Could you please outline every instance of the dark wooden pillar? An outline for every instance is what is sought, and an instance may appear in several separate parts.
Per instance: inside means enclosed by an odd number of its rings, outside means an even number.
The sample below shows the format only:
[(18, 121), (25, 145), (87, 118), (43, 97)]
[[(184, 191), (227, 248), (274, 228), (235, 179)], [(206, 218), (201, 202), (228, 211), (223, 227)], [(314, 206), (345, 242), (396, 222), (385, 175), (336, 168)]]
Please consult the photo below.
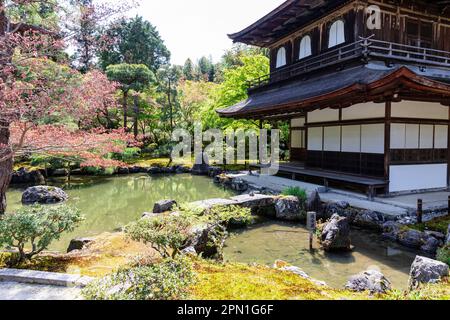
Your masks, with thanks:
[(448, 105), (449, 113), (448, 130), (448, 134), (447, 151), (447, 166), (448, 164), (447, 173), (447, 187), (450, 188), (450, 105)]
[[(385, 126), (384, 159), (384, 178), (387, 182), (388, 181), (390, 177), (390, 173), (391, 151), (390, 153), (391, 145), (391, 115), (392, 103), (389, 99), (389, 101), (386, 101), (385, 110)], [(385, 193), (388, 194), (389, 192), (389, 185), (386, 186)]]
[(304, 134), (305, 152), (305, 157), (304, 162), (305, 160), (304, 166), (307, 167), (308, 159), (308, 123), (308, 113), (309, 112), (305, 111), (305, 122), (304, 127), (305, 129)]

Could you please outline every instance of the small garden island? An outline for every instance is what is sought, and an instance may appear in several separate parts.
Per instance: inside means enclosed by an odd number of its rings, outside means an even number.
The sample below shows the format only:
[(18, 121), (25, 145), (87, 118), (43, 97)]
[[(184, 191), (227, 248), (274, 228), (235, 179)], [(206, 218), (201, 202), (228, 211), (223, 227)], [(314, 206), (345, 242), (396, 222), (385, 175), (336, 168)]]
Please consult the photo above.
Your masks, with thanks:
[[(367, 7), (358, 1), (288, 1), (253, 25), (229, 37), (238, 42), (216, 63), (206, 57), (180, 65), (171, 64), (171, 54), (155, 26), (141, 16), (129, 17), (126, 13), (136, 8), (124, 1), (99, 5), (94, 1), (0, 1), (0, 299), (175, 300), (450, 300), (449, 144), (450, 11), (441, 4), (430, 5), (422, 1), (405, 1), (400, 5), (376, 0), (384, 17), (401, 19), (405, 39), (394, 39), (395, 30), (370, 34), (364, 24)], [(201, 125), (202, 130), (219, 129), (226, 133), (250, 130), (280, 130), (278, 174), (267, 176), (264, 163), (251, 160), (223, 164), (206, 151), (213, 139), (203, 138), (199, 151), (179, 159), (172, 156), (179, 141), (172, 137), (177, 128), (194, 136)], [(238, 148), (219, 140), (220, 147), (227, 155), (239, 153)], [(430, 17), (439, 17), (440, 25), (430, 24), (426, 23)], [(248, 136), (244, 154), (252, 152)], [(427, 7), (427, 13), (415, 23), (415, 19)]]

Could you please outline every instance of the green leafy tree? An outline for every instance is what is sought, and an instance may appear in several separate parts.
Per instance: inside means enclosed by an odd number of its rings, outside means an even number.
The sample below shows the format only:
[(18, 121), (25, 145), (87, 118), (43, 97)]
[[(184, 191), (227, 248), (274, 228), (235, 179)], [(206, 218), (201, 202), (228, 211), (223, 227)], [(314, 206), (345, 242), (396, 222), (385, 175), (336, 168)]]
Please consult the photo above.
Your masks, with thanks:
[(209, 58), (203, 57), (199, 59), (198, 64), (198, 70), (199, 78), (196, 80), (203, 80), (212, 82), (214, 81), (215, 71), (213, 63), (211, 58)]
[(192, 60), (188, 58), (185, 63), (183, 67), (183, 75), (186, 80), (190, 81), (194, 79), (194, 66)]
[(189, 217), (183, 216), (164, 215), (158, 217), (143, 219), (131, 224), (126, 227), (126, 233), (133, 241), (143, 241), (144, 243), (149, 244), (165, 258), (171, 257), (174, 258), (179, 254), (181, 249), (188, 239), (190, 234), (190, 229), (192, 225), (192, 221)]
[(248, 97), (247, 88), (247, 81), (260, 77), (269, 73), (269, 60), (266, 56), (259, 54), (245, 54), (240, 58), (242, 66), (235, 67), (224, 69), (224, 81), (218, 87), (215, 96), (214, 103), (210, 105), (204, 110), (202, 110), (202, 118), (204, 128), (235, 128), (257, 128), (256, 122), (251, 121), (236, 121), (229, 119), (220, 118), (215, 110), (231, 106), (247, 98)]
[(144, 20), (142, 17), (137, 16), (129, 20), (122, 19), (114, 23), (104, 32), (104, 36), (107, 40), (99, 54), (100, 66), (105, 70), (109, 65), (120, 64), (142, 64), (147, 66), (155, 74), (160, 67), (169, 63), (170, 59), (170, 52), (165, 45), (156, 28), (149, 22)]
[(121, 89), (123, 93), (123, 104), (124, 124), (124, 128), (128, 128), (128, 96), (131, 89), (135, 92), (134, 99), (134, 132), (137, 137), (138, 133), (139, 102), (137, 93), (141, 92), (152, 83), (155, 82), (155, 75), (146, 65), (120, 64), (118, 65), (112, 65), (108, 66), (106, 72), (109, 79), (120, 83)]
[(31, 259), (38, 254), (47, 249), (54, 240), (59, 240), (62, 233), (73, 231), (83, 220), (81, 213), (77, 209), (67, 206), (37, 206), (22, 207), (17, 213), (4, 215), (0, 219), (0, 247), (5, 247), (16, 248), (19, 253), (19, 263)]
[(169, 120), (170, 128), (171, 133), (174, 128), (174, 119), (178, 110), (179, 105), (178, 100), (178, 91), (177, 87), (182, 74), (181, 68), (177, 66), (165, 66), (159, 70), (157, 75), (158, 81), (158, 90), (162, 95), (160, 99), (160, 103), (165, 106), (164, 110), (165, 110), (162, 117)]

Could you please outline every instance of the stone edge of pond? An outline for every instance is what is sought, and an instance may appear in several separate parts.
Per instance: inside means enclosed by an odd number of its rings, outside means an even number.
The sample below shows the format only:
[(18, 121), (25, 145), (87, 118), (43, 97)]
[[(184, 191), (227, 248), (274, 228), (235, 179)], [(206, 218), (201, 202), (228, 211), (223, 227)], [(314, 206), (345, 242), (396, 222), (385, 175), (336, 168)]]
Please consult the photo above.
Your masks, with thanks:
[(94, 278), (80, 275), (66, 274), (62, 273), (58, 273), (39, 271), (28, 270), (12, 269), (0, 269), (0, 281), (42, 285), (47, 285), (63, 287), (84, 287), (92, 281), (94, 280)]

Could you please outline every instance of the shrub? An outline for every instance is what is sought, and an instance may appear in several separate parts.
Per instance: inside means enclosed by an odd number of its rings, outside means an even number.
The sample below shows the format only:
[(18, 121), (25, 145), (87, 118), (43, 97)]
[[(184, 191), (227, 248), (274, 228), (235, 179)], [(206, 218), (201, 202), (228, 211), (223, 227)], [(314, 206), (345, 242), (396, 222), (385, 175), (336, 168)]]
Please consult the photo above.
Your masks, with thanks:
[(126, 162), (132, 161), (133, 160), (139, 157), (141, 153), (141, 149), (136, 147), (132, 148), (127, 148), (121, 153), (116, 153), (112, 155), (112, 158), (115, 160)]
[(227, 226), (247, 226), (253, 223), (254, 219), (251, 212), (251, 209), (237, 206), (219, 206), (211, 209), (209, 213), (206, 217), (210, 222), (223, 224)]
[(450, 245), (447, 245), (442, 248), (439, 249), (437, 253), (437, 260), (438, 260), (447, 264), (450, 265)]
[(59, 206), (44, 206), (37, 205), (33, 206), (27, 206), (22, 208), (13, 214), (7, 214), (0, 218), (0, 247), (16, 248), (19, 253), (19, 263), (31, 259), (36, 255), (47, 249), (50, 244), (55, 240), (59, 240), (62, 233), (73, 231), (83, 219), (79, 211), (72, 207), (63, 205)]
[(308, 200), (308, 195), (306, 192), (306, 190), (298, 187), (290, 187), (286, 189), (281, 193), (285, 196), (292, 196), (297, 197), (300, 202), (300, 207), (302, 212), (306, 214), (306, 203)]
[(172, 215), (163, 215), (148, 219), (141, 219), (126, 226), (125, 231), (132, 240), (137, 241), (141, 241), (152, 246), (156, 250), (164, 257), (175, 257), (188, 239), (190, 229), (192, 225), (192, 221), (190, 217), (182, 215), (178, 216)]
[(86, 299), (93, 300), (178, 300), (186, 298), (188, 294), (188, 287), (194, 282), (194, 275), (191, 262), (185, 258), (183, 259), (168, 259), (159, 264), (144, 266), (138, 266), (121, 270), (111, 275), (90, 284), (83, 290), (83, 294)]
[(307, 194), (306, 190), (298, 187), (290, 187), (283, 190), (282, 194), (286, 196), (293, 196), (297, 197), (302, 204), (306, 202), (307, 200)]

